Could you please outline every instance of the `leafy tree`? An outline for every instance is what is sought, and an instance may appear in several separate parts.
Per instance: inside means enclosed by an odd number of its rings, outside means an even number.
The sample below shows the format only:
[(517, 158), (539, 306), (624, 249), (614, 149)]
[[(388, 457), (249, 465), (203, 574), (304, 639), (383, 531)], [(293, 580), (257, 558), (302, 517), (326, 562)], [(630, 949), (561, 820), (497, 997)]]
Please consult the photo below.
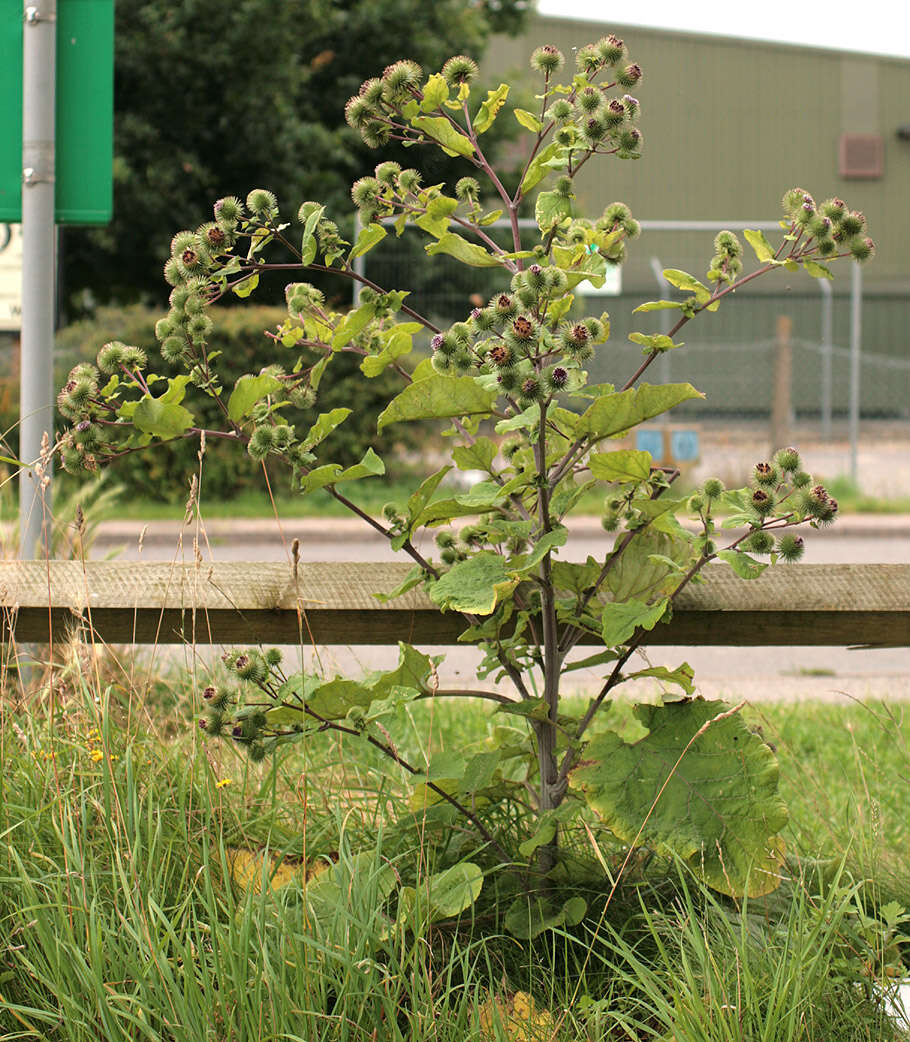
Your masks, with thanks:
[(415, 0), (241, 0), (227, 5), (215, 0), (118, 0), (116, 11), (114, 219), (106, 228), (67, 230), (64, 282), (73, 312), (93, 301), (127, 303), (143, 297), (161, 304), (161, 269), (169, 253), (159, 234), (162, 223), (176, 227), (188, 225), (219, 196), (243, 190), (252, 183), (267, 183), (289, 198), (317, 198), (337, 207), (345, 200), (350, 183), (364, 165), (367, 149), (341, 116), (344, 102), (376, 68), (401, 58), (403, 26), (407, 28), (407, 51), (420, 62), (436, 67), (452, 52), (480, 53), (491, 31), (514, 31), (521, 23), (528, 0), (435, 0), (430, 4)]

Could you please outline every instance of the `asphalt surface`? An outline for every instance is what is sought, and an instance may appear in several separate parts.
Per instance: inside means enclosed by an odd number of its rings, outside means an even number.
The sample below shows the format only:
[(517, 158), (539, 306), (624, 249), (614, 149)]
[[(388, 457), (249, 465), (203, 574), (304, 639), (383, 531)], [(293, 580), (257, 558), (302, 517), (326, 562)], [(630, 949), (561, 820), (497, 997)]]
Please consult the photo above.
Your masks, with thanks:
[[(720, 648), (665, 647), (647, 651), (648, 664), (675, 667), (685, 660), (694, 667), (699, 691), (706, 696), (755, 700), (910, 698), (910, 649), (861, 649), (804, 647)], [(299, 539), (301, 561), (381, 561), (395, 558), (385, 541), (356, 519), (310, 519), (283, 521), (219, 521), (187, 526), (171, 522), (119, 522), (100, 525), (91, 553), (96, 558), (116, 551), (119, 558), (153, 561), (192, 561), (196, 556), (217, 561), (259, 561), (290, 560), (292, 540)], [(806, 560), (821, 563), (910, 563), (910, 515), (847, 515), (826, 531), (808, 532)], [(396, 648), (334, 647), (305, 652), (304, 667), (346, 673), (366, 669), (391, 668), (397, 660)], [(604, 535), (596, 518), (574, 519), (563, 557), (582, 561), (587, 554), (602, 555), (612, 537)], [(463, 686), (473, 676), (478, 658), (473, 648), (432, 649), (447, 653), (440, 673), (442, 684)], [(581, 670), (566, 675), (573, 688), (589, 692), (598, 685), (599, 673)]]

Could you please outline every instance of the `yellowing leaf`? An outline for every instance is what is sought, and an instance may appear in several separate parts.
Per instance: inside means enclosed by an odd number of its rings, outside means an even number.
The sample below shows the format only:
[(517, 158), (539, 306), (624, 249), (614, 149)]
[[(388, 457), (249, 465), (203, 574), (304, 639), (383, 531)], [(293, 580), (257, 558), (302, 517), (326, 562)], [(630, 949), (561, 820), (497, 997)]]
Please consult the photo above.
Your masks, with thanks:
[(448, 154), (454, 155), (471, 156), (474, 152), (474, 147), (468, 138), (460, 131), (445, 117), (417, 116), (411, 120), (411, 125), (439, 143)]
[(501, 997), (491, 997), (485, 1000), (479, 1011), (479, 1022), (484, 1042), (500, 1037), (496, 1032), (497, 1027), (510, 1042), (544, 1042), (554, 1037), (557, 1026), (552, 1014), (547, 1009), (538, 1009), (532, 996), (524, 991)]
[(473, 128), (476, 134), (484, 133), (493, 123), (498, 113), (504, 104), (509, 92), (509, 86), (501, 83), (496, 90), (490, 90), (473, 121)]
[(526, 110), (522, 109), (515, 109), (514, 114), (515, 118), (520, 125), (533, 132), (537, 133), (542, 129), (543, 125), (533, 114)]

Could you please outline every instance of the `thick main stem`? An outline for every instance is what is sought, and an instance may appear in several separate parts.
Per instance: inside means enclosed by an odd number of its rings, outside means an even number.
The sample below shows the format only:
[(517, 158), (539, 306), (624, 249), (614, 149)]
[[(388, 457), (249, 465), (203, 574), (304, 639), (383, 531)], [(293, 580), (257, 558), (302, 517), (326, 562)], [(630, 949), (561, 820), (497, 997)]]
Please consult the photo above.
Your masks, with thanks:
[[(541, 814), (556, 808), (561, 801), (566, 787), (559, 785), (556, 752), (556, 731), (559, 703), (559, 685), (562, 660), (559, 649), (558, 632), (550, 555), (548, 551), (541, 563), (541, 607), (543, 642), (544, 680), (544, 697), (547, 707), (547, 719), (539, 724), (536, 731), (540, 779), (539, 786), (539, 810)], [(547, 402), (541, 405), (537, 443), (535, 449), (539, 485), (538, 506), (541, 529), (544, 535), (552, 529), (549, 505), (549, 487), (547, 479), (546, 441), (546, 424)], [(538, 870), (545, 875), (555, 866), (557, 849), (557, 836), (551, 842), (540, 848), (538, 859)]]

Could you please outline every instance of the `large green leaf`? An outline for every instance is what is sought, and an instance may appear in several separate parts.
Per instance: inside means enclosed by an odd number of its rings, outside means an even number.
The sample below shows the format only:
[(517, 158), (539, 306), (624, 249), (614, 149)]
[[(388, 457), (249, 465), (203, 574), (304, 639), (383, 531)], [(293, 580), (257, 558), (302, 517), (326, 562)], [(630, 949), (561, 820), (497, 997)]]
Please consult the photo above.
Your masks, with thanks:
[(426, 254), (433, 255), (441, 253), (452, 256), (459, 261), (470, 266), (483, 267), (500, 267), (503, 262), (478, 244), (469, 242), (461, 236), (451, 232), (447, 232), (440, 236), (436, 242), (429, 243), (425, 248)]
[(367, 253), (386, 237), (387, 231), (380, 223), (372, 222), (361, 229), (356, 241), (349, 254), (349, 261)]
[(554, 190), (555, 191), (542, 191), (538, 194), (535, 207), (535, 219), (542, 232), (547, 232), (564, 219), (572, 216), (573, 212), (572, 197), (568, 197)]
[(471, 445), (458, 446), (453, 449), (452, 457), (457, 467), (463, 471), (476, 470), (489, 471), (498, 452), (498, 445), (487, 437), (479, 437)]
[(228, 414), (230, 419), (236, 422), (248, 415), (254, 405), (270, 394), (274, 393), (282, 388), (281, 382), (275, 377), (269, 374), (264, 374), (257, 376), (248, 374), (240, 377), (237, 381), (228, 401)]
[(352, 412), (351, 408), (339, 407), (328, 412), (320, 414), (316, 421), (311, 427), (301, 444), (301, 449), (305, 451), (311, 450), (317, 446), (349, 416)]
[(149, 396), (142, 398), (136, 405), (132, 415), (132, 422), (138, 431), (160, 438), (170, 438), (177, 437), (194, 424), (194, 417), (184, 406), (166, 400), (168, 391), (159, 399)]
[(618, 434), (667, 411), (682, 402), (694, 398), (704, 398), (703, 394), (687, 383), (652, 385), (645, 383), (636, 388), (605, 395), (595, 401), (581, 416), (576, 430), (579, 436), (586, 435), (595, 441)]
[(649, 479), (652, 460), (651, 452), (636, 450), (619, 450), (611, 452), (592, 454), (589, 459), (589, 466), (592, 476), (599, 480), (609, 482), (641, 482)]
[(368, 301), (349, 313), (339, 324), (332, 339), (332, 347), (333, 351), (339, 350), (352, 340), (356, 336), (363, 331), (375, 315), (376, 307), (375, 301)]
[(422, 921), (431, 922), (454, 917), (472, 906), (478, 897), (483, 885), (483, 873), (479, 866), (470, 862), (463, 862), (442, 872), (436, 873), (421, 881), (417, 887), (403, 887), (400, 892), (397, 918), (398, 924), (407, 924), (412, 918), (416, 907), (422, 911)]
[(625, 843), (638, 842), (663, 854), (677, 855), (713, 888), (729, 894), (757, 896), (772, 891), (778, 885), (781, 842), (777, 834), (787, 821), (787, 811), (778, 794), (778, 766), (772, 751), (758, 736), (749, 731), (738, 714), (711, 722), (728, 708), (724, 703), (699, 700), (637, 707), (637, 713), (648, 735), (631, 745), (610, 731), (597, 736), (585, 749), (583, 761), (570, 775), (570, 785), (581, 793), (609, 830)]
[(694, 294), (699, 304), (705, 304), (711, 297), (711, 291), (696, 278), (687, 272), (677, 269), (665, 269), (662, 274), (665, 280), (677, 288)]
[(378, 354), (366, 356), (361, 363), (360, 368), (368, 378), (373, 378), (379, 375), (389, 366), (412, 350), (414, 333), (422, 328), (418, 322), (399, 323), (383, 335), (384, 347)]
[(548, 898), (537, 895), (529, 895), (515, 899), (507, 911), (504, 920), (505, 927), (515, 937), (526, 940), (532, 939), (547, 930), (565, 926), (574, 926), (581, 922), (587, 910), (587, 903), (582, 897), (576, 896), (568, 899), (561, 905), (554, 905)]
[(638, 629), (652, 630), (665, 613), (668, 601), (663, 599), (653, 604), (635, 600), (612, 602), (605, 605), (601, 616), (602, 638), (606, 647), (617, 647), (629, 641)]
[(549, 163), (563, 156), (568, 157), (569, 150), (555, 142), (553, 142), (538, 153), (529, 165), (520, 186), (522, 193), (527, 193), (537, 185), (550, 171)]
[(473, 377), (467, 376), (454, 378), (435, 373), (423, 379), (414, 381), (392, 400), (377, 419), (377, 429), (382, 430), (388, 423), (435, 418), (447, 418), (472, 415), (489, 415), (497, 396), (496, 391), (483, 389)]
[(356, 480), (367, 477), (384, 475), (385, 471), (384, 463), (372, 448), (368, 448), (360, 462), (344, 469), (340, 464), (335, 463), (323, 465), (311, 471), (301, 479), (300, 489), (303, 493), (309, 493), (329, 485)]
[[(616, 601), (640, 600), (647, 601), (658, 595), (671, 593), (675, 583), (672, 578), (678, 571), (661, 558), (681, 564), (689, 559), (690, 550), (688, 542), (650, 527), (636, 533), (632, 541), (621, 554), (607, 576), (607, 586)], [(647, 501), (656, 504), (661, 503), (659, 499)]]
[(457, 563), (430, 588), (429, 597), (444, 610), (451, 610), (480, 615), (488, 615), (492, 613), (499, 599), (507, 595), (517, 584), (517, 578), (507, 574), (504, 560), (500, 555), (490, 551), (484, 551)]

